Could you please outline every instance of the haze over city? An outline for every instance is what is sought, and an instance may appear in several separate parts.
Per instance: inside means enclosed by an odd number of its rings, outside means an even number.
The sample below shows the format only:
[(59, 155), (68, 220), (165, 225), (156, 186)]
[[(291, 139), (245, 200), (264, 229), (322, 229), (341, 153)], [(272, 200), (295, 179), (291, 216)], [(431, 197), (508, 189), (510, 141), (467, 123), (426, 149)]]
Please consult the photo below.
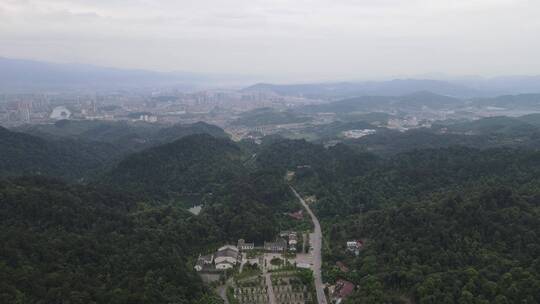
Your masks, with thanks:
[(59, 0), (0, 0), (0, 56), (54, 62), (91, 64), (102, 66), (163, 71), (184, 71), (206, 73), (251, 75), (279, 81), (366, 80), (442, 73), (453, 76), (470, 75), (489, 76), (512, 75), (535, 75), (540, 73), (540, 20), (540, 2), (531, 0), (362, 0), (263, 1), (259, 0), (137, 1), (115, 0), (111, 1)]

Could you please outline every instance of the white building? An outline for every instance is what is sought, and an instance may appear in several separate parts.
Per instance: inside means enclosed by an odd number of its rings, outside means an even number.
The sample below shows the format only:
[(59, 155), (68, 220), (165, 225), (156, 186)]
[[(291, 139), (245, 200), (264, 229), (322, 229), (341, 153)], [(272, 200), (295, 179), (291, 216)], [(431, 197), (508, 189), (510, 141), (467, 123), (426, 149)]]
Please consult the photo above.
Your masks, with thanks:
[(238, 244), (237, 246), (240, 251), (254, 250), (254, 243), (246, 243), (244, 239), (240, 239), (238, 240)]
[(50, 118), (53, 119), (57, 120), (68, 119), (70, 118), (72, 114), (70, 110), (63, 106), (57, 106), (59, 107), (55, 107), (50, 115)]
[(211, 265), (213, 261), (213, 255), (210, 255), (202, 256), (200, 254), (196, 264), (194, 268), (195, 268), (196, 271), (202, 271), (207, 265)]
[(217, 269), (221, 270), (233, 268), (238, 262), (239, 256), (240, 256), (239, 251), (237, 247), (232, 245), (226, 245), (220, 248), (219, 248), (215, 255), (214, 261)]

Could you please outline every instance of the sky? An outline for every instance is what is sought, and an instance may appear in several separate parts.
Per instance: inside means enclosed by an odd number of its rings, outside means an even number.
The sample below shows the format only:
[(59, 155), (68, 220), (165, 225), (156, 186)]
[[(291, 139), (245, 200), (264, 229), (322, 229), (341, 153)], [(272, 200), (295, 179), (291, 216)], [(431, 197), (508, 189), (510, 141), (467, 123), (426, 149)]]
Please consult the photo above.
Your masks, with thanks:
[(444, 73), (450, 75), (540, 75), (540, 1), (536, 0), (0, 0), (0, 56), (56, 62), (72, 62), (125, 68), (229, 74), (265, 75), (288, 80), (354, 80), (434, 73)]

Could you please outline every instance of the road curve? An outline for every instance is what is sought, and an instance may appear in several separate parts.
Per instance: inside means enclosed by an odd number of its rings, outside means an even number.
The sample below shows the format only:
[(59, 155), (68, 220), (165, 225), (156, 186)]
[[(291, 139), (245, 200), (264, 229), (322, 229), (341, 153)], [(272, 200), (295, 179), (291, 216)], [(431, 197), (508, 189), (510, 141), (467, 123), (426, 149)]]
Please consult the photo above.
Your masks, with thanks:
[(307, 211), (311, 218), (314, 225), (314, 232), (310, 234), (310, 239), (313, 249), (312, 256), (313, 254), (313, 271), (318, 304), (327, 304), (326, 297), (324, 291), (324, 286), (322, 282), (321, 270), (322, 256), (321, 258), (322, 240), (322, 233), (320, 224), (317, 218), (304, 200), (291, 185), (290, 187), (292, 191)]

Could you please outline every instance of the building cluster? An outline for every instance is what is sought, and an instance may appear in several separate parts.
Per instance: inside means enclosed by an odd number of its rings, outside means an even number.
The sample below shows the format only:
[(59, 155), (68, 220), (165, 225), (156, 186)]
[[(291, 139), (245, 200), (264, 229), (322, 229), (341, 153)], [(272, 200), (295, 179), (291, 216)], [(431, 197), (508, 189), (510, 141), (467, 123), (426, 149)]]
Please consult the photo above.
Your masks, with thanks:
[(238, 264), (242, 262), (242, 252), (254, 250), (259, 250), (273, 253), (296, 252), (299, 240), (297, 232), (291, 231), (282, 231), (274, 241), (265, 241), (262, 247), (258, 247), (252, 242), (247, 242), (243, 239), (239, 239), (236, 246), (232, 245), (225, 245), (221, 247), (214, 253), (206, 255), (199, 255), (194, 268), (198, 271), (219, 271), (233, 268)]
[(196, 264), (194, 268), (198, 271), (209, 270), (223, 270), (230, 269), (237, 265), (241, 260), (241, 256), (238, 247), (231, 245), (225, 245), (217, 250), (214, 254), (206, 255), (200, 255), (197, 260)]
[(356, 130), (351, 130), (343, 131), (342, 134), (344, 137), (353, 139), (357, 139), (368, 135), (375, 134), (376, 132), (376, 130), (372, 129), (360, 129)]
[(152, 123), (191, 123), (190, 119), (200, 121), (200, 120), (219, 125), (223, 125), (223, 121), (229, 119), (237, 113), (261, 107), (270, 107), (285, 108), (291, 102), (288, 97), (282, 97), (270, 92), (246, 92), (230, 90), (209, 90), (193, 92), (184, 92), (176, 90), (165, 90), (157, 92), (134, 91), (88, 92), (72, 92), (37, 94), (0, 94), (0, 124), (8, 126), (27, 124), (47, 123), (62, 119), (89, 120), (121, 120), (142, 121)]

